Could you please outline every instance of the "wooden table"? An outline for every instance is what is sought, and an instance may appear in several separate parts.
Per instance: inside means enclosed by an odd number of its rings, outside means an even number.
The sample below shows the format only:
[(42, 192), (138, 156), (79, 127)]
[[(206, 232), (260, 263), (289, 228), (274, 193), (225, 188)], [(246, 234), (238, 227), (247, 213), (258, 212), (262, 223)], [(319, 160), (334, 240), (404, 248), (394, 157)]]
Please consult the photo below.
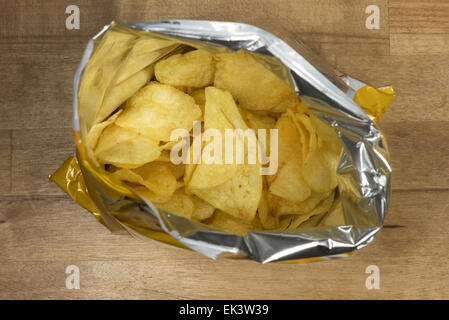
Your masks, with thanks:
[[(77, 1), (80, 11), (80, 30), (67, 30), (65, 9), (72, 1), (0, 1), (0, 298), (126, 299), (215, 298), (293, 299), (388, 298), (449, 298), (448, 260), (449, 256), (449, 6), (448, 1), (351, 0), (263, 1), (156, 1)], [(384, 228), (369, 246), (357, 252), (350, 258), (305, 264), (260, 264), (226, 259), (214, 261), (193, 252), (173, 247), (154, 241), (145, 242), (124, 236), (113, 235), (90, 214), (75, 203), (47, 178), (74, 150), (71, 126), (72, 80), (74, 72), (88, 39), (113, 19), (130, 23), (171, 18), (232, 21), (249, 23), (271, 31), (294, 46), (294, 39), (301, 39), (333, 66), (344, 72), (374, 85), (393, 84), (397, 95), (381, 124), (390, 145), (393, 171), (391, 200)], [(376, 4), (380, 10), (380, 30), (367, 30), (365, 7)], [(80, 270), (80, 290), (70, 290), (65, 286), (67, 265), (77, 265)], [(380, 271), (380, 289), (368, 290), (365, 285), (368, 265), (377, 265)]]

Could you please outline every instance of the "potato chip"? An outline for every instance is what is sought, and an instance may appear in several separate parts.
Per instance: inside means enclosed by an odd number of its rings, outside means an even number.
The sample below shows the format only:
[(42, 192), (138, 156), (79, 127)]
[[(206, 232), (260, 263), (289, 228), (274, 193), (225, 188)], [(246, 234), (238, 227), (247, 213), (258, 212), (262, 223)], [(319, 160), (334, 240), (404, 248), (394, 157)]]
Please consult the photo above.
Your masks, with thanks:
[(278, 218), (278, 217), (274, 215), (272, 211), (270, 209), (269, 204), (267, 198), (267, 191), (265, 190), (264, 189), (259, 203), (258, 210), (258, 215), (262, 225), (264, 229), (273, 229), (277, 228), (279, 223)]
[(151, 138), (158, 141), (170, 141), (170, 135), (174, 129), (183, 129), (190, 131), (193, 127), (193, 121), (200, 119), (201, 115), (201, 110), (195, 103), (193, 98), (186, 94), (168, 85), (153, 82), (140, 90), (128, 100), (124, 111), (116, 120), (116, 125), (126, 128), (130, 128)]
[[(211, 204), (215, 207), (224, 211), (227, 213), (245, 220), (251, 221), (256, 214), (262, 191), (262, 178), (259, 172), (259, 165), (238, 165), (236, 174), (229, 180), (213, 188), (201, 189), (190, 189), (191, 192)], [(198, 168), (197, 168), (194, 174), (195, 176), (197, 174)]]
[(172, 195), (177, 186), (176, 177), (173, 172), (173, 166), (170, 165), (170, 163), (158, 162), (150, 162), (138, 168), (131, 170), (143, 178), (145, 182), (145, 186), (149, 189), (158, 194), (167, 195), (165, 194)]
[[(226, 143), (224, 138), (225, 136), (225, 129), (233, 129), (233, 126), (222, 111), (223, 108), (232, 107), (234, 103), (231, 96), (220, 90), (213, 88), (206, 88), (206, 102), (204, 118), (204, 130), (215, 129), (221, 134), (223, 150), (222, 151), (221, 164), (213, 163), (208, 164), (203, 162), (196, 166), (195, 172), (188, 183), (188, 189), (201, 189), (214, 187), (223, 183), (233, 177), (237, 170), (237, 165), (235, 162), (228, 164), (225, 163), (225, 154), (224, 152)], [(213, 144), (213, 140), (203, 146), (202, 155), (202, 159), (206, 158), (207, 149), (207, 145)]]
[(213, 82), (215, 70), (215, 63), (212, 54), (204, 50), (195, 50), (182, 54), (177, 54), (156, 63), (155, 70), (156, 79), (162, 83), (169, 84), (175, 86), (198, 87), (196, 88), (207, 86)]
[(281, 117), (276, 124), (275, 128), (278, 129), (278, 134), (279, 140), (278, 144), (279, 166), (277, 174), (273, 177), (269, 179), (269, 192), (292, 202), (301, 202), (310, 196), (311, 190), (307, 183), (304, 181), (301, 157), (302, 152), (301, 149), (300, 135), (292, 120), (288, 117)]
[(118, 167), (125, 168), (137, 168), (148, 162), (155, 160), (160, 156), (161, 152), (158, 147), (157, 142), (133, 130), (121, 127), (114, 124), (111, 124), (103, 131), (97, 143), (94, 153), (99, 162), (103, 164), (112, 164)]
[(343, 207), (342, 206), (341, 199), (339, 196), (335, 201), (332, 207), (329, 211), (327, 215), (322, 219), (319, 225), (320, 226), (337, 226), (346, 225), (346, 224)]
[(230, 215), (222, 211), (218, 210), (214, 214), (212, 218), (205, 223), (213, 228), (230, 233), (238, 235), (243, 236), (247, 234), (247, 232), (254, 231), (262, 230), (263, 228), (258, 218), (257, 217), (251, 221), (246, 221)]
[(113, 123), (121, 112), (123, 111), (119, 109), (119, 111), (107, 119), (106, 121), (93, 125), (88, 134), (87, 139), (87, 146), (93, 150), (94, 150), (97, 144), (98, 140), (106, 127)]
[(215, 207), (198, 197), (194, 195), (191, 196), (194, 204), (194, 210), (192, 214), (192, 219), (196, 220), (197, 221), (201, 221), (207, 219), (211, 217), (215, 211)]
[(310, 119), (315, 129), (318, 136), (321, 140), (325, 142), (327, 148), (328, 148), (335, 153), (340, 154), (342, 150), (342, 146), (341, 141), (333, 128), (319, 119), (311, 114)]
[(296, 97), (296, 93), (285, 83), (263, 65), (257, 61), (247, 52), (242, 50), (232, 53), (225, 53), (216, 55), (217, 60), (214, 86), (221, 89), (229, 91), (241, 107), (250, 110), (270, 110), (287, 100), (295, 100), (291, 97)]
[(280, 216), (284, 215), (297, 214), (306, 214), (315, 208), (324, 198), (328, 197), (332, 193), (321, 193), (313, 192), (306, 200), (299, 202), (292, 202), (277, 196), (269, 193), (267, 198), (271, 209), (276, 215)]
[(247, 110), (239, 109), (243, 111), (242, 112), (245, 119), (248, 124), (249, 127), (257, 130), (258, 129), (266, 129), (268, 134), (269, 133), (269, 129), (273, 129), (275, 127), (276, 121), (273, 117), (266, 115), (261, 115)]
[(336, 172), (338, 164), (339, 155), (331, 152), (326, 147), (322, 147), (309, 154), (303, 164), (303, 177), (308, 186), (315, 192), (327, 192), (334, 189), (337, 185), (337, 176)]
[[(203, 162), (197, 165), (187, 186), (189, 191), (218, 208), (234, 216), (247, 220), (252, 220), (255, 216), (260, 199), (262, 190), (262, 178), (259, 173), (260, 164), (236, 164), (236, 160), (230, 164), (226, 164), (224, 157), (221, 164), (208, 164)], [(215, 129), (222, 133), (225, 129), (242, 128), (247, 126), (240, 114), (230, 94), (216, 88), (208, 87), (205, 92), (206, 97), (205, 114), (205, 130), (211, 129)], [(206, 148), (207, 144), (203, 150), (203, 159)], [(233, 148), (234, 154), (237, 148)], [(224, 139), (224, 133), (221, 137)]]
[[(299, 227), (303, 222), (307, 221), (310, 217), (329, 211), (334, 201), (334, 194), (332, 191), (331, 195), (330, 195), (323, 200), (313, 209), (306, 213), (298, 215), (293, 216), (290, 221), (288, 226), (285, 228), (288, 230), (293, 230)], [(286, 225), (281, 225), (281, 228), (285, 226)], [(281, 224), (285, 224), (284, 220)]]
[(119, 169), (111, 174), (120, 180), (144, 186), (153, 193), (162, 197), (162, 199), (169, 199), (173, 194), (177, 188), (177, 183), (176, 178), (172, 172), (168, 163), (160, 162), (151, 162), (133, 170), (127, 169)]
[(140, 71), (130, 77), (122, 82), (111, 88), (107, 91), (101, 107), (98, 110), (95, 115), (94, 123), (100, 122), (104, 120), (124, 102), (135, 93), (149, 81), (153, 74), (153, 67), (151, 66)]
[(115, 76), (115, 84), (119, 84), (156, 61), (161, 57), (169, 53), (179, 46), (178, 44), (169, 40), (151, 38), (140, 38), (135, 40), (131, 50), (122, 63), (121, 62), (120, 68)]
[(203, 117), (204, 116), (205, 108), (205, 104), (206, 100), (205, 95), (205, 89), (203, 88), (195, 90), (190, 94), (193, 98), (194, 98), (195, 102), (200, 108), (202, 112)]
[(171, 196), (164, 195), (160, 195), (153, 192), (144, 186), (132, 184), (129, 184), (130, 186), (137, 195), (153, 203), (164, 203), (170, 200)]
[(185, 193), (184, 188), (176, 190), (172, 196), (168, 201), (160, 203), (155, 202), (153, 203), (158, 209), (162, 209), (168, 213), (174, 214), (179, 216), (187, 218), (191, 218), (194, 211), (195, 207), (194, 203), (191, 197)]
[[(175, 178), (178, 179), (182, 178), (184, 174), (185, 170), (185, 164), (181, 163), (179, 164), (175, 164), (170, 161), (171, 162), (164, 162), (164, 163), (170, 170)], [(154, 163), (158, 163), (156, 160)]]

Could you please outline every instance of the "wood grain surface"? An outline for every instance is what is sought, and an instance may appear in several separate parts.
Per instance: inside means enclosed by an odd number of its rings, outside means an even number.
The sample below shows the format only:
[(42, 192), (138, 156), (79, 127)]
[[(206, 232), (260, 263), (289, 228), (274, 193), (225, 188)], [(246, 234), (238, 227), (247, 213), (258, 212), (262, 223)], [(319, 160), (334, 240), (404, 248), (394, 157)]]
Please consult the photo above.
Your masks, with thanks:
[[(74, 299), (170, 299), (174, 298), (197, 299), (358, 299), (449, 298), (449, 2), (444, 0), (420, 1), (339, 0), (191, 1), (69, 1), (0, 1), (0, 299), (42, 299), (51, 298)], [(295, 46), (295, 39), (301, 39), (335, 68), (374, 85), (393, 84), (397, 95), (381, 124), (389, 143), (393, 170), (391, 200), (384, 228), (369, 245), (348, 258), (307, 264), (275, 264), (261, 265), (254, 262), (225, 259), (212, 260), (190, 251), (173, 247), (151, 240), (145, 241), (112, 234), (91, 215), (72, 201), (46, 178), (74, 151), (71, 124), (72, 80), (74, 72), (88, 39), (112, 20), (131, 23), (166, 19), (195, 19), (246, 22), (268, 30)], [(65, 285), (67, 266), (74, 264), (80, 268), (81, 286), (80, 290), (68, 290)], [(365, 29), (366, 7), (375, 4), (380, 8), (380, 30)], [(80, 30), (67, 30), (65, 8), (76, 3), (80, 9)], [(365, 271), (369, 265), (377, 265), (380, 271), (380, 289), (368, 290), (364, 284), (368, 276)]]

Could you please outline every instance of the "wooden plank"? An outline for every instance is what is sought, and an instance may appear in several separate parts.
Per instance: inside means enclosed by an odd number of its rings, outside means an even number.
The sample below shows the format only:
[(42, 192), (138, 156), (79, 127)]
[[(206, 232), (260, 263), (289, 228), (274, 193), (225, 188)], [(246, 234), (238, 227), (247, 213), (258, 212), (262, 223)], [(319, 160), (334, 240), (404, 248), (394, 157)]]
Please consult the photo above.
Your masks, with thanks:
[(446, 164), (449, 163), (449, 147), (446, 133), (449, 122), (445, 121), (414, 122), (410, 121), (400, 122), (392, 122), (384, 121), (380, 126), (386, 137), (391, 156), (391, 163), (393, 171), (392, 176), (392, 190), (412, 190), (417, 189), (421, 190), (430, 189), (449, 189), (449, 171)]
[(390, 39), (391, 47), (391, 53), (395, 55), (414, 55), (437, 54), (447, 54), (449, 51), (449, 2), (442, 0), (424, 1), (414, 0), (410, 1), (392, 0), (389, 4), (390, 27), (391, 35)]
[[(67, 3), (53, 0), (42, 3), (29, 0), (15, 3), (6, 7), (0, 15), (2, 22), (1, 41), (35, 39), (45, 40), (52, 37), (69, 39), (75, 37), (87, 39), (101, 30), (102, 26), (113, 20), (129, 23), (164, 20), (170, 18), (244, 22), (258, 26), (285, 38), (293, 37), (302, 39), (322, 55), (332, 56), (337, 53), (376, 54), (388, 54), (389, 48), (388, 9), (386, 0), (353, 0), (342, 2), (327, 0), (286, 1), (266, 0), (256, 6), (250, 1), (231, 3), (225, 0), (217, 1), (165, 2), (164, 5), (154, 0), (136, 3), (135, 1), (96, 1), (95, 4), (84, 0), (77, 3), (80, 9), (80, 30), (66, 30), (65, 25)], [(365, 28), (365, 7), (372, 4), (380, 6), (380, 30), (369, 30)]]
[(429, 55), (425, 56), (379, 56), (373, 57), (339, 56), (337, 60), (337, 68), (341, 71), (376, 86), (392, 84), (396, 93), (395, 97), (383, 121), (432, 121), (449, 121), (449, 113), (448, 95), (449, 91), (449, 68), (444, 67), (449, 59), (449, 55)]
[(12, 150), (11, 131), (7, 130), (0, 130), (0, 195), (8, 193), (11, 191), (11, 169), (12, 161), (11, 152)]
[(56, 195), (62, 195), (63, 193), (56, 185), (48, 180), (48, 175), (54, 172), (63, 161), (72, 154), (75, 149), (73, 139), (72, 128), (65, 128), (63, 129), (39, 129), (14, 131), (12, 137), (12, 143), (13, 147), (12, 154), (12, 185), (10, 194), (15, 195), (24, 195), (28, 196), (41, 195), (49, 196)]
[(392, 34), (390, 38), (391, 44), (391, 54), (396, 55), (422, 55), (426, 56), (429, 54), (447, 54), (449, 51), (449, 33), (447, 34)]
[(388, 4), (389, 10), (389, 24), (391, 33), (412, 34), (416, 34), (420, 33), (425, 34), (449, 34), (449, 3), (445, 0), (433, 0), (429, 1), (413, 0), (390, 0)]
[(2, 42), (0, 37), (0, 64), (14, 64), (57, 63), (61, 62), (73, 64), (75, 67), (79, 62), (89, 39), (81, 39), (70, 37), (72, 38), (50, 39), (46, 39), (44, 42), (43, 39), (28, 39), (20, 41), (15, 40), (11, 40), (7, 42)]
[[(278, 264), (259, 265), (253, 262), (224, 259), (214, 261), (193, 252), (153, 242), (146, 244), (130, 237), (109, 235), (106, 229), (67, 200), (33, 200), (35, 210), (30, 209), (30, 204), (25, 201), (1, 201), (0, 206), (7, 222), (0, 225), (0, 273), (9, 275), (0, 279), (0, 298), (192, 298), (219, 298), (228, 299), (251, 298), (258, 299), (339, 298), (398, 298), (425, 299), (448, 298), (446, 287), (449, 283), (447, 271), (447, 257), (443, 249), (449, 245), (447, 211), (449, 207), (449, 191), (434, 192), (393, 192), (385, 224), (400, 227), (383, 229), (372, 243), (349, 258), (327, 262), (312, 263), (300, 265)], [(75, 292), (65, 289), (65, 267), (71, 264), (79, 265), (81, 274), (81, 290)], [(366, 266), (375, 264), (380, 268), (380, 290), (369, 290), (365, 288)]]
[(0, 73), (3, 75), (0, 78), (0, 95), (1, 99), (0, 110), (1, 114), (0, 121), (0, 128), (4, 129), (35, 128), (60, 128), (72, 126), (72, 104), (73, 76), (77, 65), (73, 63), (47, 64), (36, 64), (26, 63), (24, 64), (0, 64)]

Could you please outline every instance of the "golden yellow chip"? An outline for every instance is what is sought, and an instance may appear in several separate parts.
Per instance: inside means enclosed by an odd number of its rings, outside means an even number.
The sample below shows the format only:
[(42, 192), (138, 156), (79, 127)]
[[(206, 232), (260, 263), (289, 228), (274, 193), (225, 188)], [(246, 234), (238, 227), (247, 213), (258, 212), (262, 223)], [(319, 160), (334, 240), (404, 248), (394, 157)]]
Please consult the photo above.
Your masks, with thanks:
[(205, 105), (206, 98), (205, 97), (205, 89), (203, 88), (195, 90), (190, 94), (193, 98), (194, 98), (195, 102), (200, 108), (202, 112), (203, 117), (204, 117)]
[(158, 143), (150, 138), (139, 133), (131, 129), (120, 127), (114, 124), (110, 124), (106, 129), (104, 129), (98, 141), (94, 151), (96, 157), (101, 164), (112, 164), (118, 167), (125, 168), (136, 168), (156, 159), (160, 156), (161, 152), (158, 147)]
[(116, 125), (126, 128), (130, 128), (149, 137), (154, 140), (161, 141), (170, 141), (170, 136), (173, 130), (178, 129), (183, 129), (190, 131), (193, 127), (193, 121), (201, 119), (201, 111), (192, 97), (171, 86), (153, 82), (140, 90), (128, 100), (124, 111), (116, 120)]
[(162, 83), (169, 84), (175, 86), (198, 87), (196, 88), (207, 86), (213, 82), (215, 70), (215, 63), (212, 54), (204, 50), (194, 50), (186, 53), (174, 55), (157, 63), (155, 67), (155, 73), (156, 79)]
[[(254, 59), (249, 53), (243, 50), (232, 53), (225, 53), (216, 55), (217, 60), (214, 86), (221, 89), (229, 91), (241, 107), (250, 110), (270, 110), (286, 101), (288, 106), (288, 101), (295, 102), (296, 93), (285, 83), (259, 62)], [(286, 110), (286, 107), (281, 108)]]
[(215, 207), (198, 197), (194, 195), (191, 195), (194, 205), (194, 210), (192, 214), (192, 219), (196, 220), (197, 221), (201, 221), (207, 219), (211, 217), (215, 211)]
[[(313, 216), (321, 214), (330, 210), (334, 201), (334, 195), (333, 191), (330, 195), (323, 200), (314, 208), (308, 212), (303, 214), (297, 215), (292, 216), (290, 221), (286, 219), (280, 222), (280, 227), (289, 230), (293, 230), (299, 227), (302, 223), (306, 221)], [(288, 223), (288, 226), (285, 224)]]
[(174, 214), (183, 217), (187, 218), (191, 218), (194, 211), (195, 207), (194, 203), (191, 197), (185, 193), (184, 188), (182, 188), (175, 191), (171, 198), (167, 201), (162, 203), (154, 202), (153, 203), (156, 207), (165, 211), (168, 213)]
[(107, 119), (106, 121), (93, 125), (88, 134), (87, 139), (87, 146), (93, 150), (94, 150), (101, 135), (106, 127), (113, 123), (121, 112), (123, 111), (119, 109), (119, 111)]
[(270, 209), (270, 208), (267, 197), (267, 192), (268, 191), (264, 190), (263, 191), (258, 208), (258, 215), (262, 225), (264, 229), (273, 229), (277, 228), (279, 223), (278, 218)]
[[(223, 108), (232, 107), (233, 101), (229, 94), (215, 88), (209, 87), (206, 91), (206, 102), (204, 120), (204, 127), (205, 131), (210, 129), (217, 130), (220, 136), (222, 148), (221, 156), (215, 155), (217, 161), (221, 161), (221, 164), (213, 163), (205, 163), (205, 159), (209, 154), (209, 146), (213, 147), (215, 142), (213, 137), (212, 141), (204, 145), (201, 154), (201, 164), (196, 165), (195, 171), (187, 185), (187, 189), (198, 189), (211, 188), (221, 184), (232, 178), (235, 174), (237, 170), (237, 165), (235, 162), (228, 164), (225, 163), (225, 151), (226, 146), (225, 135), (225, 129), (234, 129), (233, 125), (228, 120), (222, 110)], [(191, 148), (189, 151), (193, 156), (193, 151)]]
[(319, 225), (322, 226), (337, 226), (346, 225), (346, 224), (343, 207), (342, 206), (341, 199), (340, 197), (335, 200), (335, 201), (332, 207), (329, 211), (327, 215), (324, 216)]
[(275, 128), (278, 129), (278, 134), (279, 140), (278, 144), (279, 164), (278, 172), (273, 178), (269, 179), (269, 192), (292, 202), (300, 202), (311, 196), (311, 190), (307, 183), (304, 181), (301, 155), (302, 151), (300, 135), (292, 120), (288, 117), (281, 117), (276, 124)]
[(135, 93), (149, 81), (153, 74), (153, 67), (148, 67), (138, 72), (122, 82), (111, 88), (107, 91), (101, 107), (98, 110), (96, 114), (94, 124), (104, 120), (107, 117), (114, 111), (124, 102)]
[(328, 148), (335, 153), (340, 154), (342, 147), (341, 141), (333, 128), (319, 119), (311, 114), (310, 119), (315, 129), (318, 136), (326, 145), (325, 147)]
[(312, 192), (312, 193), (306, 200), (299, 202), (292, 202), (277, 196), (269, 193), (267, 198), (271, 209), (278, 216), (287, 215), (294, 214), (292, 215), (301, 214), (306, 214), (315, 208), (320, 202), (331, 194), (331, 192), (323, 193)]
[[(196, 165), (191, 178), (187, 185), (187, 189), (191, 192), (214, 206), (232, 215), (249, 221), (253, 219), (256, 213), (260, 199), (262, 190), (262, 178), (259, 171), (261, 166), (258, 163), (254, 164), (243, 163), (238, 165), (235, 160), (228, 164), (225, 163), (225, 156), (221, 160), (223, 164), (209, 163), (201, 163)], [(231, 129), (247, 127), (237, 108), (230, 94), (221, 90), (211, 87), (206, 88), (205, 123), (205, 130), (214, 129), (221, 133), (221, 139), (223, 139), (225, 129)], [(207, 144), (203, 149), (203, 158), (207, 151)], [(233, 152), (236, 153), (236, 148), (233, 148)]]
[(337, 185), (337, 172), (336, 174), (339, 158), (339, 154), (331, 152), (326, 147), (322, 147), (310, 153), (304, 162), (303, 167), (303, 172), (304, 180), (311, 189), (316, 192), (327, 192), (333, 190)]
[(173, 194), (177, 188), (177, 181), (168, 164), (164, 162), (152, 162), (133, 170), (127, 169), (120, 169), (113, 172), (112, 175), (121, 180), (135, 184), (141, 185), (150, 190), (153, 196), (150, 197), (153, 202), (155, 196), (160, 196), (155, 200), (160, 202), (167, 201)]
[(262, 225), (257, 217), (251, 221), (246, 221), (230, 215), (222, 211), (218, 210), (214, 214), (210, 220), (205, 223), (213, 228), (230, 233), (243, 236), (248, 232), (253, 231), (259, 231), (263, 229)]

